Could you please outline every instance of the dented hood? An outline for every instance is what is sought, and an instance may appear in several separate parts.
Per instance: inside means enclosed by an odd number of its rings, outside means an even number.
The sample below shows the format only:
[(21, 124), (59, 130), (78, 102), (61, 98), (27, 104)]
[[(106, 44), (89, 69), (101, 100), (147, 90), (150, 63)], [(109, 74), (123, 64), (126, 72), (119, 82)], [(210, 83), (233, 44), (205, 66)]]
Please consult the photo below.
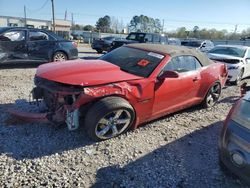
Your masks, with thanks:
[(74, 85), (89, 86), (98, 85), (116, 82), (126, 81), (130, 80), (141, 79), (142, 77), (127, 73), (123, 71), (117, 66), (108, 62), (101, 60), (73, 60), (75, 61), (56, 62), (44, 64), (38, 67), (37, 71), (36, 76), (49, 80), (62, 83)]

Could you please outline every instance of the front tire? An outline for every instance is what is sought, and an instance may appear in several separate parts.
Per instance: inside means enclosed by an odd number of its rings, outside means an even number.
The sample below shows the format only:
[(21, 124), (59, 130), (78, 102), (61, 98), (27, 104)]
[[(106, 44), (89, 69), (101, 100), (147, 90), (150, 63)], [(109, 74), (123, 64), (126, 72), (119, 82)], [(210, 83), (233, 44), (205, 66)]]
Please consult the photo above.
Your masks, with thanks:
[(215, 82), (210, 88), (202, 104), (204, 108), (210, 108), (214, 106), (218, 101), (221, 93), (221, 84), (219, 82)]
[(106, 97), (97, 102), (91, 107), (86, 116), (85, 121), (85, 126), (88, 136), (92, 139), (96, 141), (100, 141), (109, 139), (117, 136), (123, 133), (129, 129), (133, 123), (135, 118), (135, 113), (132, 106), (124, 99), (119, 97)]

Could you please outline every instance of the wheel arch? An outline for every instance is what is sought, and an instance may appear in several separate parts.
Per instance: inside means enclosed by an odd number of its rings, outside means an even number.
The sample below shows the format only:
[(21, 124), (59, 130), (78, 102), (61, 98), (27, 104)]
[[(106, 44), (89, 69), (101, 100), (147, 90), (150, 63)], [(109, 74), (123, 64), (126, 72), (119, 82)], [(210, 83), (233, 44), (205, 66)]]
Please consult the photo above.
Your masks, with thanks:
[[(210, 87), (207, 87), (205, 94), (203, 97), (203, 101), (205, 99), (210, 89), (215, 83), (219, 83), (220, 85), (221, 86), (222, 86), (222, 84), (220, 80), (218, 79), (213, 82), (210, 82), (212, 83), (208, 86)], [(221, 87), (221, 88), (222, 88), (223, 87)]]
[(129, 100), (126, 96), (117, 94), (110, 94), (112, 95), (108, 95), (96, 98), (95, 99), (83, 104), (81, 104), (79, 108), (81, 116), (85, 118), (86, 115), (89, 109), (94, 106), (97, 102), (105, 98), (114, 97), (121, 98), (123, 99), (130, 104), (133, 109), (134, 113), (134, 121), (132, 125), (131, 126), (132, 129), (138, 121), (137, 117), (138, 119), (137, 113), (138, 115), (138, 113), (134, 105), (135, 104), (130, 101), (132, 100)]
[(69, 59), (69, 55), (65, 50), (61, 49), (58, 49), (54, 51), (53, 52), (51, 56), (51, 61), (53, 61), (53, 58), (56, 53), (60, 52), (65, 54), (67, 58), (68, 59)]

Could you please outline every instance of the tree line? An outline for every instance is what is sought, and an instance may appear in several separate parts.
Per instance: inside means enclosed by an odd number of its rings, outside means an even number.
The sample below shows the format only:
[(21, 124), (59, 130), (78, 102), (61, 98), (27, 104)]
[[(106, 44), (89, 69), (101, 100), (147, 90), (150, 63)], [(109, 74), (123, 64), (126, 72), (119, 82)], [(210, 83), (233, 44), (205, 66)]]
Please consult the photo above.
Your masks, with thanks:
[(169, 37), (184, 38), (191, 38), (214, 39), (222, 39), (226, 40), (235, 39), (242, 39), (250, 37), (250, 28), (246, 29), (239, 33), (233, 32), (229, 32), (225, 29), (221, 30), (213, 29), (208, 29), (204, 28), (200, 29), (198, 26), (194, 26), (193, 30), (189, 30), (184, 27), (181, 27), (171, 32), (163, 32), (163, 23), (157, 18), (155, 19), (151, 17), (143, 15), (135, 15), (127, 25), (125, 26), (123, 22), (115, 17), (111, 17), (107, 15), (98, 19), (95, 26), (89, 25), (84, 26), (77, 24), (72, 25), (72, 30), (80, 30), (96, 32), (113, 33), (124, 33), (124, 28), (128, 28), (130, 32), (134, 31), (135, 32), (144, 32), (163, 33)]

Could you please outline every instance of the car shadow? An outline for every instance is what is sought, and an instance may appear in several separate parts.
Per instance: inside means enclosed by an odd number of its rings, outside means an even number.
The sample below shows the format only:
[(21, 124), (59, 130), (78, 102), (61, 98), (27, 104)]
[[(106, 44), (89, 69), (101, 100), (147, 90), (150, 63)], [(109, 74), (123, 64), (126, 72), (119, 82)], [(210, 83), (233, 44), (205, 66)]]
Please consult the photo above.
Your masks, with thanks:
[(222, 103), (233, 104), (241, 98), (238, 96), (230, 96), (225, 98), (224, 98), (219, 101), (219, 103)]
[[(95, 144), (87, 135), (85, 131), (83, 126), (81, 126), (75, 131), (68, 131), (66, 125), (57, 126), (53, 124), (49, 123), (33, 122), (27, 122), (21, 121), (8, 113), (6, 109), (18, 109), (22, 111), (26, 111), (32, 109), (32, 111), (43, 111), (41, 104), (38, 108), (35, 104), (31, 104), (25, 100), (20, 99), (15, 101), (15, 103), (7, 104), (0, 104), (0, 153), (3, 154), (3, 153), (11, 156), (18, 160), (28, 158), (32, 159), (44, 156), (48, 156), (53, 154), (82, 147), (89, 145)], [(188, 113), (195, 111), (204, 109), (199, 105), (197, 105), (181, 111), (167, 115), (163, 117), (157, 119), (140, 125), (140, 127), (146, 126), (149, 123), (153, 123), (172, 116), (176, 114)]]
[(0, 70), (3, 69), (10, 69), (15, 68), (19, 69), (20, 67), (20, 69), (27, 68), (36, 68), (40, 65), (45, 64), (43, 63), (23, 63), (17, 64), (19, 63), (13, 64), (1, 64), (0, 62)]
[(28, 109), (32, 109), (32, 111), (37, 111), (37, 106), (33, 104), (31, 106), (27, 101), (23, 100), (18, 100), (13, 104), (0, 104), (0, 154), (5, 154), (10, 156), (18, 160), (27, 159), (31, 159), (38, 158), (43, 156), (47, 156), (69, 150), (86, 146), (94, 143), (87, 136), (83, 127), (81, 125), (78, 130), (74, 131), (68, 131), (66, 125), (56, 126), (50, 123), (32, 122), (25, 122), (8, 113), (6, 109), (13, 109), (13, 108), (21, 110)]
[(90, 52), (78, 51), (78, 54), (99, 54), (96, 52)]
[(96, 176), (96, 183), (92, 186), (93, 188), (98, 187), (226, 187), (241, 187), (245, 185), (237, 178), (226, 173), (219, 166), (218, 144), (219, 134), (222, 127), (222, 122), (220, 121), (214, 123), (207, 127), (193, 132), (180, 138), (168, 143), (160, 148), (154, 150), (148, 154), (144, 155), (142, 151), (137, 159), (124, 166), (110, 166), (98, 169)]
[(92, 56), (87, 56), (83, 57), (80, 57), (80, 59), (87, 60), (95, 60), (99, 58), (100, 57)]

